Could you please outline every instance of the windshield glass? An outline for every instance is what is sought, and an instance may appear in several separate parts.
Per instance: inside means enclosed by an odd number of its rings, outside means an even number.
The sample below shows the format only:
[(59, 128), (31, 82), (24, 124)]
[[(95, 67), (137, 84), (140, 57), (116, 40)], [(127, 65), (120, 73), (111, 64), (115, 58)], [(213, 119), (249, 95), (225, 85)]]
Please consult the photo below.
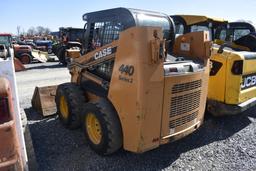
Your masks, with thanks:
[(218, 34), (216, 35), (216, 39), (219, 39), (225, 41), (234, 41), (238, 39), (251, 33), (252, 32), (248, 29), (240, 28), (242, 29), (238, 28), (232, 28), (226, 29), (228, 28), (223, 28), (222, 30), (218, 30)]
[(191, 28), (191, 32), (196, 32), (205, 31), (209, 31), (210, 36), (210, 40), (212, 40), (212, 32), (210, 28), (206, 26), (196, 25), (192, 25)]
[(235, 29), (234, 31), (234, 35), (233, 40), (236, 40), (240, 38), (249, 34), (250, 34), (250, 30), (248, 29)]
[(10, 45), (11, 47), (11, 40), (9, 36), (0, 36), (0, 44), (4, 44), (4, 45), (9, 47)]

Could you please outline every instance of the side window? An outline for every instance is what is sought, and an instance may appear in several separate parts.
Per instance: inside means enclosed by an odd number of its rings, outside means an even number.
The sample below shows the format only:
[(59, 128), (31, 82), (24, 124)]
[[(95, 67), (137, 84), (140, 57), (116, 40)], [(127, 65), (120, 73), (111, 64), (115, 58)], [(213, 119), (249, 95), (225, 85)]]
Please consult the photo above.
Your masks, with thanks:
[(176, 30), (176, 34), (181, 35), (185, 34), (184, 33), (184, 25), (182, 24), (177, 24), (176, 26), (175, 24)]
[(119, 38), (119, 34), (124, 28), (122, 24), (123, 23), (117, 22), (110, 21), (106, 22), (100, 22), (94, 23), (94, 27), (92, 28), (91, 33), (93, 34), (92, 39), (92, 44), (91, 42), (92, 49), (95, 49), (103, 46), (112, 42), (113, 41), (118, 39)]
[(102, 63), (95, 65), (91, 70), (92, 73), (98, 76), (103, 78), (108, 81), (110, 81), (112, 74), (112, 72), (114, 64), (114, 60), (109, 60), (111, 61), (105, 61)]
[(244, 36), (249, 34), (250, 32), (250, 30), (248, 29), (235, 29), (234, 32), (234, 40), (236, 40)]
[(191, 30), (189, 31), (193, 32), (208, 31), (209, 33), (210, 40), (212, 40), (212, 32), (210, 28), (206, 26), (196, 25), (192, 25), (191, 28)]
[(226, 39), (226, 33), (227, 35), (226, 30), (221, 30), (220, 34), (219, 39), (225, 41)]
[(104, 22), (98, 22), (100, 23), (95, 23), (93, 33), (92, 45), (93, 49), (95, 49), (102, 46), (102, 39), (103, 35), (101, 34), (103, 34), (104, 26)]
[(191, 32), (195, 32), (204, 31), (210, 31), (208, 27), (204, 26), (193, 25), (192, 27), (191, 25)]
[(113, 41), (118, 39), (119, 38), (119, 34), (123, 29), (123, 25), (120, 23), (110, 22), (106, 22), (105, 25), (103, 36), (103, 45), (110, 43)]

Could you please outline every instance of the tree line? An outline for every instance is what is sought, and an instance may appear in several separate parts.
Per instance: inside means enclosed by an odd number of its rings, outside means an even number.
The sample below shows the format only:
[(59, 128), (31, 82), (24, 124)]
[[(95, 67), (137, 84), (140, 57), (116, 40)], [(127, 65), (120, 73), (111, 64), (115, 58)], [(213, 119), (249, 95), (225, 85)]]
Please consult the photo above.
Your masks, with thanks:
[(50, 34), (51, 30), (47, 27), (40, 26), (34, 27), (33, 26), (31, 27), (26, 31), (24, 30), (25, 29), (21, 30), (21, 26), (17, 26), (17, 32), (18, 36), (21, 35), (25, 35), (29, 36), (40, 35), (38, 36), (46, 35)]

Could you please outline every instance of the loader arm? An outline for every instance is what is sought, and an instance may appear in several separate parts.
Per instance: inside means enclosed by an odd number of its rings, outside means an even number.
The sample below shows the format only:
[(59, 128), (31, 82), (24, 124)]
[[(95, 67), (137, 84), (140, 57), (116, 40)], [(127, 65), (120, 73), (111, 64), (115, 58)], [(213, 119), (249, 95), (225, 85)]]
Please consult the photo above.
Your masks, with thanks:
[(71, 64), (68, 66), (71, 74), (72, 76), (72, 82), (80, 82), (81, 77), (77, 77), (80, 75), (85, 78), (99, 85), (104, 89), (108, 89), (109, 83), (110, 80), (104, 79), (102, 77), (98, 76), (92, 72), (91, 71), (97, 66), (107, 61), (114, 61), (117, 47), (118, 41), (115, 41), (111, 43), (95, 50), (87, 54), (73, 60)]

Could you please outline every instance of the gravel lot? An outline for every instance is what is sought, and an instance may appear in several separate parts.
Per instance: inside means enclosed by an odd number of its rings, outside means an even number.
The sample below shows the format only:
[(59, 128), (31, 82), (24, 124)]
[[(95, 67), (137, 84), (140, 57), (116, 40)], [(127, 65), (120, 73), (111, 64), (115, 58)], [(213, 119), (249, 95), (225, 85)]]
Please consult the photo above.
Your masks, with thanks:
[(243, 171), (250, 170), (256, 170), (256, 108), (251, 109), (244, 113), (237, 116), (217, 118), (207, 115), (203, 126), (197, 131), (191, 135), (183, 139), (170, 144), (164, 145), (157, 149), (141, 154), (135, 154), (121, 150), (116, 154), (106, 157), (102, 157), (93, 152), (86, 143), (82, 131), (80, 130), (71, 131), (64, 128), (59, 122), (57, 116), (43, 118), (31, 108), (31, 99), (35, 86), (42, 86), (58, 84), (69, 81), (70, 77), (66, 68), (60, 66), (57, 62), (43, 64), (35, 64), (27, 65), (27, 71), (17, 73), (18, 88), (21, 107), (25, 109), (28, 119), (39, 170), (46, 171), (57, 170), (55, 171), (72, 170), (144, 170), (197, 170), (239, 170)]

